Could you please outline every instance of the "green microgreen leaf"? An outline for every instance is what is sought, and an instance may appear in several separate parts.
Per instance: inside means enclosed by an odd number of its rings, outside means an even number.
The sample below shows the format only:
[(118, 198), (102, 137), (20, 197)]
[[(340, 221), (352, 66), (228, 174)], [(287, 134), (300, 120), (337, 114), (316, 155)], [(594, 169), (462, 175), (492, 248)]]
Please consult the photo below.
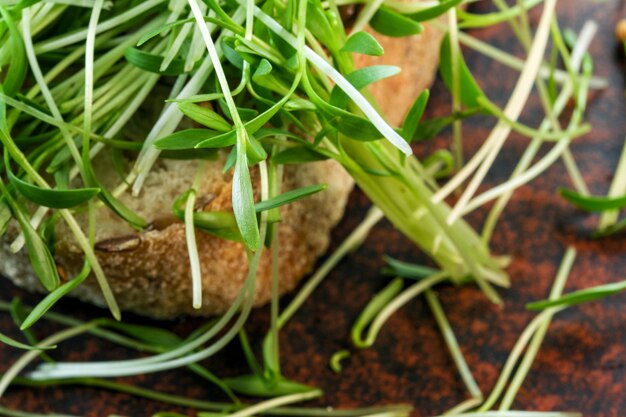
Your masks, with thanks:
[[(22, 329), (21, 327), (23, 322), (26, 317), (26, 310), (22, 301), (19, 297), (14, 297), (10, 304), (10, 314), (13, 321), (15, 325), (19, 327), (27, 341), (29, 345), (34, 346), (39, 344), (39, 341), (30, 329)], [(53, 362), (52, 357), (51, 359), (47, 353), (42, 352), (41, 357), (44, 360), (48, 362)]]
[(429, 98), (429, 90), (425, 89), (417, 98), (407, 114), (401, 126), (401, 134), (409, 143), (413, 140), (416, 131), (419, 125)]
[(249, 164), (254, 165), (258, 163), (267, 159), (267, 153), (261, 143), (257, 139), (252, 136), (248, 136), (248, 143), (246, 147), (246, 152)]
[(51, 308), (63, 297), (68, 294), (79, 285), (88, 277), (91, 270), (89, 263), (85, 262), (84, 266), (78, 276), (68, 281), (51, 292), (41, 301), (35, 306), (24, 320), (20, 328), (23, 330), (30, 328), (34, 324)]
[(593, 234), (594, 237), (599, 238), (609, 236), (617, 233), (626, 228), (626, 218), (615, 223), (598, 230)]
[[(345, 77), (356, 89), (360, 90), (377, 81), (396, 75), (400, 72), (400, 68), (395, 66), (383, 65), (378, 65), (376, 66), (371, 66), (358, 69), (352, 72)], [(349, 101), (348, 95), (341, 89), (335, 86), (331, 92), (330, 101), (329, 101), (331, 105), (339, 108), (345, 108)]]
[(55, 262), (47, 246), (31, 224), (28, 218), (16, 202), (12, 198), (4, 185), (0, 179), (0, 190), (4, 196), (5, 201), (10, 205), (15, 219), (17, 220), (23, 233), (28, 254), (33, 270), (41, 283), (48, 291), (52, 291), (59, 286), (60, 280)]
[(384, 35), (392, 37), (402, 37), (419, 34), (423, 31), (423, 26), (418, 22), (412, 19), (394, 11), (385, 6), (381, 6), (373, 16), (369, 23), (372, 28), (377, 32)]
[(316, 38), (323, 44), (327, 46), (330, 50), (334, 51), (339, 48), (337, 32), (329, 20), (329, 14), (326, 14), (322, 8), (317, 6), (316, 2), (312, 1), (307, 3), (306, 18), (306, 26)]
[(221, 116), (211, 109), (189, 102), (179, 102), (177, 105), (181, 112), (191, 119), (209, 128), (222, 132), (227, 132), (231, 130), (231, 125)]
[(100, 189), (99, 197), (102, 202), (121, 218), (125, 220), (129, 224), (135, 228), (141, 230), (145, 229), (149, 223), (138, 214), (129, 208), (117, 198), (105, 187), (101, 186), (94, 174), (90, 165), (85, 165), (85, 169), (86, 179), (89, 185)]
[(384, 53), (384, 49), (374, 37), (369, 32), (359, 31), (350, 35), (343, 47), (339, 50), (343, 52), (351, 52), (374, 56), (382, 56)]
[(135, 48), (129, 48), (125, 51), (124, 55), (127, 61), (133, 65), (145, 71), (167, 76), (176, 76), (185, 73), (185, 60), (176, 58), (171, 61), (167, 67), (167, 68), (161, 71), (161, 66), (164, 60), (164, 57), (146, 52)]
[(400, 261), (389, 256), (385, 255), (384, 259), (390, 265), (383, 269), (383, 273), (387, 275), (398, 276), (411, 279), (422, 279), (436, 274), (438, 271), (432, 268), (417, 264)]
[[(454, 170), (455, 166), (454, 157), (451, 152), (445, 149), (441, 149), (434, 152), (423, 160), (422, 163), (425, 169), (430, 172), (433, 172), (433, 177), (437, 179), (444, 178), (450, 176)], [(435, 171), (430, 171), (435, 168)]]
[[(164, 32), (176, 27), (189, 23), (195, 22), (195, 18), (188, 18), (165, 24), (153, 29), (141, 37), (137, 43), (137, 46), (141, 46), (151, 39)], [(226, 28), (236, 33), (243, 33), (240, 26), (235, 23), (229, 18), (228, 21), (223, 19), (217, 19), (213, 17), (205, 16), (204, 19), (206, 22), (213, 23), (217, 24)]]
[(170, 349), (176, 347), (182, 343), (182, 339), (178, 336), (170, 331), (158, 327), (126, 323), (113, 320), (106, 318), (97, 320), (100, 325), (114, 329), (149, 345)]
[(609, 210), (620, 209), (626, 207), (626, 196), (616, 197), (585, 196), (575, 191), (563, 188), (559, 190), (560, 195), (575, 206), (581, 209), (592, 212), (599, 212)]
[(46, 350), (55, 349), (57, 345), (53, 346), (43, 346), (41, 347), (37, 346), (33, 346), (19, 342), (7, 336), (0, 332), (0, 342), (18, 349), (26, 350), (30, 351), (39, 350)]
[(607, 284), (581, 290), (572, 292), (553, 300), (546, 300), (538, 301), (527, 304), (527, 309), (535, 311), (553, 307), (567, 306), (567, 307), (587, 302), (593, 301), (626, 291), (626, 281), (622, 281), (620, 282)]
[(254, 83), (262, 87), (275, 92), (283, 95), (288, 94), (289, 90), (288, 87), (278, 80), (272, 73), (273, 68), (270, 62), (266, 59), (262, 59), (256, 69), (252, 75), (252, 79)]
[(260, 245), (260, 238), (257, 219), (254, 207), (253, 193), (247, 159), (245, 150), (237, 149), (236, 161), (233, 175), (232, 194), (233, 211), (242, 236), (243, 241), (250, 250), (257, 250)]
[(284, 378), (280, 378), (273, 381), (268, 381), (256, 375), (244, 375), (233, 378), (224, 379), (225, 384), (236, 392), (242, 394), (257, 397), (270, 397), (314, 391), (316, 388), (289, 380)]
[(293, 202), (317, 193), (326, 189), (328, 185), (311, 185), (289, 191), (279, 195), (260, 202), (255, 205), (255, 210), (259, 212), (279, 207)]
[[(485, 97), (484, 93), (474, 78), (466, 64), (461, 53), (459, 53), (457, 58), (460, 93), (460, 99), (463, 104), (468, 107), (480, 107), (478, 100), (479, 97)], [(451, 90), (453, 81), (452, 76), (452, 63), (450, 37), (448, 33), (442, 41), (440, 49), (440, 63), (439, 67), (440, 73), (447, 87)]]
[(236, 227), (236, 222), (232, 213), (220, 211), (212, 211), (208, 212), (198, 212), (194, 213), (194, 223), (198, 226), (202, 228), (210, 230), (213, 229), (225, 229), (232, 228)]
[(10, 222), (12, 218), (11, 211), (7, 204), (6, 204), (0, 198), (0, 237), (2, 237), (6, 231)]
[(159, 139), (155, 141), (154, 145), (157, 149), (166, 150), (186, 150), (195, 148), (198, 144), (203, 142), (218, 135), (217, 131), (206, 129), (188, 129), (179, 131)]
[(5, 70), (5, 77), (1, 84), (3, 92), (11, 98), (17, 93), (24, 81), (26, 75), (27, 65), (27, 60), (24, 45), (19, 31), (16, 26), (10, 13), (4, 7), (0, 6), (0, 13), (9, 32), (9, 42), (6, 44), (8, 55), (11, 59), (9, 68)]
[(296, 164), (319, 161), (328, 159), (329, 156), (319, 151), (318, 149), (307, 146), (299, 146), (297, 147), (289, 148), (272, 156), (272, 161), (276, 164)]
[[(282, 99), (267, 110), (244, 124), (245, 129), (248, 135), (252, 135), (270, 121), (270, 120), (281, 108), (289, 99), (289, 94)], [(236, 144), (236, 130), (230, 130), (230, 131), (203, 141), (195, 146), (197, 148), (209, 148), (229, 146)]]
[(364, 336), (365, 328), (371, 323), (374, 318), (402, 289), (404, 285), (402, 278), (396, 278), (390, 282), (387, 286), (373, 297), (358, 317), (351, 331), (351, 337), (353, 344), (357, 347), (363, 348), (369, 346)]
[(8, 170), (7, 174), (11, 183), (24, 197), (38, 205), (58, 209), (75, 207), (85, 203), (100, 193), (100, 188), (87, 188), (62, 190), (58, 189), (44, 189), (26, 182), (18, 178)]
[(450, 115), (426, 120), (422, 121), (418, 126), (414, 133), (413, 140), (420, 141), (433, 139), (435, 137), (444, 129), (456, 121), (464, 119), (472, 116), (479, 112), (480, 108), (471, 108)]
[(226, 60), (239, 70), (243, 70), (244, 65), (244, 61), (243, 54), (236, 48), (237, 42), (235, 37), (226, 37), (228, 38), (223, 38), (221, 44), (223, 53)]
[(460, 4), (464, 0), (443, 0), (437, 5), (418, 12), (413, 13), (408, 16), (412, 19), (419, 22), (423, 22), (432, 20), (442, 15), (452, 8)]
[(330, 368), (336, 373), (340, 373), (343, 369), (341, 362), (345, 359), (349, 358), (351, 354), (349, 350), (340, 350), (334, 353), (331, 357), (329, 364)]

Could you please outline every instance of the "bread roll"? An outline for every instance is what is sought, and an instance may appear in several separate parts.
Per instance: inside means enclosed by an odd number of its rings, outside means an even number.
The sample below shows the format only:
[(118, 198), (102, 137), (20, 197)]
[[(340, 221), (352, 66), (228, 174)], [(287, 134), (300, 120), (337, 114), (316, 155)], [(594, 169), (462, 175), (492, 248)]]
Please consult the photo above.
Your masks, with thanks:
[[(171, 210), (173, 201), (190, 187), (196, 168), (196, 161), (160, 160), (151, 172), (139, 197), (122, 196), (121, 200), (153, 225), (151, 229), (138, 233), (105, 207), (98, 210), (96, 252), (121, 309), (154, 318), (173, 318), (183, 315), (212, 315), (224, 313), (240, 290), (248, 268), (243, 244), (223, 240), (201, 231), (196, 233), (202, 272), (203, 304), (200, 309), (192, 309), (192, 284), (183, 223), (173, 217)], [(283, 191), (314, 184), (329, 184), (325, 191), (283, 207), (279, 232), (280, 246), (279, 265), (281, 294), (294, 288), (302, 277), (311, 271), (317, 259), (328, 247), (330, 230), (341, 218), (353, 181), (334, 160), (285, 167)], [(403, 38), (391, 38), (375, 34), (387, 52), (381, 57), (354, 56), (358, 65), (391, 64), (401, 66), (402, 74), (372, 86), (372, 90), (392, 124), (398, 124), (421, 90), (430, 84), (436, 67), (441, 34), (427, 27), (422, 35)], [(231, 174), (222, 174), (223, 160), (209, 163), (197, 198), (203, 210), (231, 210)], [(10, 252), (9, 243), (18, 233), (15, 225), (0, 245), (0, 271), (19, 286), (34, 290), (42, 290), (33, 272), (24, 249), (16, 255)], [(83, 262), (82, 254), (66, 226), (60, 221), (56, 231), (57, 240), (55, 258), (63, 277), (73, 277), (79, 272)], [(266, 303), (270, 299), (271, 267), (269, 251), (264, 251), (258, 270), (254, 305)], [(70, 295), (100, 306), (105, 306), (96, 280), (90, 277)], [(100, 160), (96, 168), (105, 185), (114, 186), (118, 180), (109, 162)], [(258, 174), (253, 170), (253, 183), (258, 193)], [(87, 221), (81, 218), (84, 227)]]

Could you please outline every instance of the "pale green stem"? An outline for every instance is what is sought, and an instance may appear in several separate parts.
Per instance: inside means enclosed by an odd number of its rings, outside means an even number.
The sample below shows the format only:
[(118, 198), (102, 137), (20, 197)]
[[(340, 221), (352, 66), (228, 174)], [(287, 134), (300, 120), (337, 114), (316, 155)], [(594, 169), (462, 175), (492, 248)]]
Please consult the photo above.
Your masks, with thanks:
[[(486, 411), (493, 407), (505, 389), (506, 384), (525, 348), (535, 333), (546, 321), (551, 319), (553, 315), (567, 308), (563, 306), (546, 309), (538, 315), (529, 323), (520, 336), (510, 354), (504, 366), (492, 391), (484, 404), (480, 407), (479, 411)], [(573, 249), (569, 247), (562, 261), (558, 272), (550, 295), (561, 293), (577, 252)]]
[[(452, 113), (458, 113), (461, 109), (460, 90), (461, 88), (459, 74), (459, 60), (461, 53), (459, 45), (459, 32), (457, 22), (456, 8), (451, 8), (448, 12), (448, 28), (451, 56), (450, 56), (452, 80), (452, 87), (451, 91), (452, 97)], [(463, 165), (462, 121), (457, 119), (453, 124), (453, 130), (452, 149), (454, 157), (455, 167), (458, 171)]]
[[(507, 192), (500, 196), (489, 213), (483, 229), (483, 239), (485, 242), (489, 241), (495, 227), (497, 220), (512, 196), (513, 187)], [(542, 142), (539, 138), (534, 138), (523, 154), (518, 164), (512, 173), (509, 181), (514, 181), (518, 178), (520, 174), (527, 170), (540, 148)], [(550, 115), (555, 119), (559, 116), (566, 106), (573, 93), (573, 84), (570, 79), (564, 86), (554, 103), (551, 110)], [(591, 41), (592, 36), (580, 36), (575, 50), (582, 51), (571, 56), (570, 66), (574, 71), (578, 71), (581, 65), (584, 51), (586, 51)], [(553, 121), (547, 118), (545, 118), (538, 131), (547, 131)], [(485, 198), (479, 195), (475, 200), (481, 198)], [(590, 29), (583, 29), (585, 31), (589, 33)]]
[[(607, 197), (619, 197), (626, 194), (626, 141), (622, 149), (620, 157)], [(619, 210), (608, 210), (602, 212), (599, 220), (598, 229), (601, 230), (613, 225), (617, 222), (619, 214)]]
[(482, 393), (476, 382), (462, 353), (456, 337), (440, 303), (433, 291), (429, 289), (425, 291), (425, 297), (441, 330), (442, 334), (463, 381), (474, 400), (482, 401)]
[[(99, 24), (96, 30), (96, 34), (102, 33), (125, 23), (130, 20), (147, 12), (165, 1), (166, 0), (146, 0), (129, 10)], [(85, 40), (87, 36), (87, 29), (83, 29), (62, 37), (41, 42), (35, 46), (35, 53), (41, 54), (59, 49), (72, 44)]]
[(377, 338), (378, 334), (388, 319), (399, 309), (418, 295), (448, 278), (446, 273), (441, 272), (419, 281), (406, 289), (395, 298), (382, 310), (378, 314), (368, 329), (367, 336), (364, 341), (364, 346), (372, 346)]
[[(512, 69), (519, 71), (523, 69), (525, 61), (517, 57), (499, 49), (468, 34), (464, 32), (458, 32), (460, 43), (461, 43), (490, 58)], [(550, 68), (543, 62), (539, 71), (539, 76), (544, 79), (548, 78), (552, 75), (556, 82), (563, 84), (570, 82), (570, 74), (566, 71), (557, 68), (553, 74), (550, 73)], [(600, 77), (594, 76), (590, 78), (589, 87), (592, 89), (603, 89), (607, 87), (608, 83), (606, 79)]]
[[(11, 366), (2, 376), (0, 380), (0, 399), (12, 381), (26, 366), (40, 355), (42, 351), (36, 350), (25, 352), (17, 361), (15, 361)], [(81, 334), (87, 332), (96, 326), (96, 323), (88, 323), (61, 331), (41, 341), (40, 346), (44, 347), (53, 345)]]
[[(516, 121), (520, 114), (529, 96), (546, 48), (550, 32), (550, 23), (556, 7), (556, 0), (546, 0), (538, 28), (524, 69), (504, 111), (509, 119)], [(506, 124), (500, 121), (490, 134), (483, 147), (488, 147), (488, 151), (473, 177), (448, 217), (448, 224), (453, 224), (461, 215), (465, 206), (480, 186), (512, 129)], [(448, 194), (443, 189), (451, 190), (449, 184), (455, 185), (458, 181), (453, 179), (436, 194), (433, 198), (434, 203)], [(458, 179), (462, 179), (463, 175)]]
[(384, 216), (381, 210), (376, 207), (372, 207), (363, 221), (351, 233), (323, 264), (319, 267), (315, 273), (306, 283), (285, 309), (281, 313), (278, 319), (277, 326), (279, 331), (296, 312), (333, 268), (349, 253), (353, 251), (361, 245), (368, 235), (373, 226), (377, 224)]
[(361, 11), (358, 16), (351, 30), (352, 33), (355, 33), (364, 29), (385, 0), (367, 0), (366, 4)]
[[(516, 395), (530, 369), (549, 327), (552, 318), (555, 312), (547, 316), (536, 331), (529, 345), (525, 355), (516, 372), (501, 402), (499, 409), (503, 411), (510, 409)], [(549, 296), (549, 300), (554, 300), (560, 297), (576, 257), (576, 251), (573, 247), (569, 247), (566, 252), (560, 266)]]
[(274, 408), (289, 404), (310, 400), (316, 398), (321, 397), (323, 393), (319, 390), (314, 390), (309, 392), (293, 394), (283, 396), (264, 401), (236, 412), (228, 415), (230, 417), (247, 417), (255, 415)]
[(473, 409), (481, 404), (483, 400), (481, 396), (480, 398), (470, 398), (458, 404), (442, 414), (442, 415), (447, 417), (457, 415), (469, 415), (471, 414), (466, 412)]

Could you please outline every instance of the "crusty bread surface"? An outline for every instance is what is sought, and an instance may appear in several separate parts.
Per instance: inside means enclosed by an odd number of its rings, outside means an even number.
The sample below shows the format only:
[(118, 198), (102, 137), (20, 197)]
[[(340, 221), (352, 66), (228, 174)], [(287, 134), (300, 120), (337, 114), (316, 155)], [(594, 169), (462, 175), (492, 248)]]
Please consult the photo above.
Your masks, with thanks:
[[(222, 313), (228, 308), (239, 292), (248, 270), (246, 254), (242, 244), (221, 239), (198, 230), (196, 236), (202, 271), (203, 303), (200, 309), (191, 308), (191, 276), (185, 235), (184, 224), (173, 216), (171, 209), (173, 201), (190, 187), (197, 165), (195, 161), (160, 160), (150, 175), (138, 199), (125, 194), (121, 199), (130, 208), (152, 223), (148, 231), (136, 232), (106, 207), (99, 209), (97, 215), (96, 253), (121, 309), (156, 318), (171, 318), (183, 315), (212, 315)], [(279, 227), (279, 251), (280, 294), (293, 288), (301, 277), (310, 271), (315, 261), (328, 247), (330, 230), (342, 216), (348, 195), (352, 187), (352, 180), (339, 165), (331, 160), (296, 166), (287, 166), (284, 173), (283, 191), (315, 184), (329, 184), (324, 191), (281, 208), (282, 221)], [(198, 191), (198, 208), (208, 211), (231, 211), (231, 174), (222, 173), (223, 160), (209, 163), (205, 170), (205, 176)], [(16, 234), (15, 228), (0, 246), (0, 271), (20, 286), (37, 290), (41, 289), (25, 253), (10, 254), (8, 239)], [(60, 222), (56, 229), (57, 238), (55, 259), (63, 276), (75, 276), (82, 266), (82, 253), (66, 226)], [(270, 298), (271, 270), (270, 253), (265, 249), (258, 269), (255, 300), (255, 306), (264, 303)], [(95, 279), (91, 278), (74, 290), (72, 295), (100, 306), (105, 304)], [(258, 176), (253, 169), (253, 182), (258, 193)], [(79, 221), (86, 227), (86, 219), (80, 215)], [(105, 178), (105, 183), (115, 178)]]
[[(201, 309), (192, 308), (192, 283), (183, 223), (172, 216), (172, 202), (189, 188), (197, 167), (196, 161), (159, 160), (149, 176), (138, 199), (125, 194), (120, 199), (133, 210), (152, 223), (152, 228), (138, 233), (105, 207), (97, 211), (96, 254), (103, 267), (114, 294), (122, 310), (156, 318), (173, 318), (184, 315), (213, 315), (223, 313), (232, 303), (242, 286), (248, 267), (245, 250), (241, 244), (220, 239), (201, 231), (196, 232), (202, 272), (203, 300)], [(282, 221), (279, 228), (279, 290), (281, 294), (294, 288), (302, 277), (311, 271), (317, 259), (328, 248), (330, 230), (340, 220), (353, 184), (352, 179), (334, 160), (285, 167), (282, 192), (312, 184), (327, 184), (328, 188), (322, 192), (281, 208)], [(401, 74), (373, 85), (372, 91), (391, 123), (397, 125), (422, 89), (431, 84), (437, 61), (441, 33), (426, 26), (424, 34), (405, 38), (390, 38), (374, 34), (386, 50), (383, 57), (354, 56), (358, 66), (391, 64), (402, 67)], [(205, 210), (231, 210), (231, 174), (223, 174), (223, 159), (208, 162), (198, 194), (198, 208)], [(41, 290), (24, 249), (16, 255), (10, 252), (9, 243), (18, 233), (14, 224), (11, 230), (0, 243), (0, 271), (18, 285), (33, 290)], [(56, 231), (57, 239), (55, 257), (63, 278), (75, 276), (83, 265), (82, 253), (65, 225), (60, 221)], [(259, 305), (270, 300), (271, 264), (269, 251), (265, 250), (259, 264), (254, 304)], [(70, 294), (100, 306), (105, 304), (95, 279), (91, 277)], [(120, 182), (105, 158), (97, 162), (97, 168), (104, 183), (112, 188)], [(252, 170), (253, 182), (258, 197), (258, 172)], [(86, 218), (80, 217), (82, 225), (86, 226)]]
[(374, 32), (370, 27), (366, 28), (378, 41), (384, 49), (384, 54), (378, 57), (358, 54), (354, 56), (356, 66), (360, 68), (373, 65), (394, 65), (401, 68), (401, 72), (397, 75), (374, 83), (369, 88), (391, 124), (395, 126), (400, 125), (409, 109), (421, 92), (432, 84), (438, 66), (441, 42), (445, 33), (429, 24), (424, 24), (424, 30), (421, 34), (400, 38), (389, 37)]

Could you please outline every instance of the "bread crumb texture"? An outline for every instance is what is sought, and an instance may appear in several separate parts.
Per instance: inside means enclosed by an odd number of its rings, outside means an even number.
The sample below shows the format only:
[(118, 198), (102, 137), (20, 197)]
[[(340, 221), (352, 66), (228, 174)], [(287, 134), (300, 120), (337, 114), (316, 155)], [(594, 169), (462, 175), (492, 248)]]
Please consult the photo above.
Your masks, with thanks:
[[(192, 283), (183, 223), (172, 215), (173, 201), (189, 188), (197, 167), (197, 161), (160, 160), (149, 176), (138, 199), (126, 194), (120, 198), (126, 205), (151, 223), (153, 227), (138, 233), (107, 208), (100, 208), (97, 213), (96, 253), (121, 309), (156, 318), (173, 318), (184, 315), (205, 316), (220, 314), (227, 310), (240, 290), (248, 270), (247, 256), (242, 244), (221, 239), (198, 230), (196, 236), (202, 271), (203, 303), (200, 309), (192, 309)], [(328, 184), (326, 190), (281, 208), (282, 221), (279, 227), (279, 293), (284, 293), (294, 288), (302, 277), (311, 271), (316, 260), (328, 247), (330, 230), (341, 218), (353, 183), (351, 177), (334, 160), (285, 167), (282, 192), (313, 184)], [(231, 173), (222, 173), (224, 162), (222, 158), (207, 163), (203, 180), (198, 191), (198, 203), (204, 211), (231, 211)], [(19, 254), (12, 254), (8, 246), (17, 233), (15, 224), (0, 245), (0, 271), (18, 285), (33, 290), (43, 291), (35, 276), (24, 248)], [(83, 262), (82, 252), (65, 224), (59, 222), (56, 228), (57, 237), (55, 259), (64, 276), (74, 277), (81, 269)], [(262, 305), (270, 299), (271, 285), (271, 262), (269, 250), (264, 249), (258, 269), (254, 305)], [(95, 279), (91, 277), (70, 294), (103, 307), (104, 302)], [(110, 162), (100, 159), (95, 167), (106, 186), (114, 186), (119, 179), (111, 173)], [(257, 200), (259, 193), (259, 178), (257, 169), (251, 172)], [(78, 216), (80, 223), (86, 231), (86, 216)]]

